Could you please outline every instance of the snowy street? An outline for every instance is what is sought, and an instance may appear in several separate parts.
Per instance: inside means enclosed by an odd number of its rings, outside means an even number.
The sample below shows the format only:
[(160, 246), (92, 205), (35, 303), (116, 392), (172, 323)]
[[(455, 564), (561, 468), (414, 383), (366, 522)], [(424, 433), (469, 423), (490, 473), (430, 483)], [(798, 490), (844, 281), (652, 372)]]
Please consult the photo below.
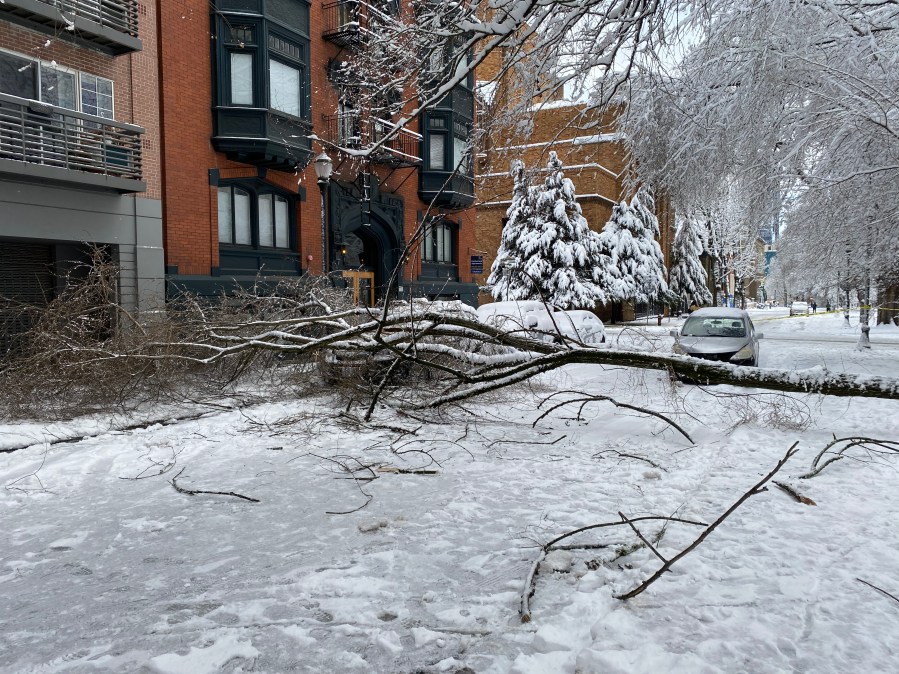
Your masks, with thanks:
[[(685, 672), (885, 672), (894, 670), (899, 653), (899, 491), (895, 490), (899, 455), (871, 457), (858, 447), (811, 479), (801, 480), (816, 453), (835, 437), (899, 438), (899, 402), (873, 399), (827, 398), (672, 384), (659, 372), (589, 366), (549, 375), (537, 382), (454, 408), (405, 416), (384, 407), (367, 427), (339, 415), (345, 403), (326, 396), (233, 410), (156, 410), (145, 428), (117, 431), (142, 420), (111, 415), (57, 423), (35, 422), (0, 425), (0, 451), (30, 445), (0, 455), (0, 515), (5, 543), (0, 552), (0, 673), (105, 672), (209, 673), (218, 672), (569, 674)], [(857, 351), (858, 314), (847, 329), (840, 314), (785, 318), (786, 309), (751, 312), (762, 333), (761, 367), (810, 368), (899, 376), (899, 327), (879, 325), (871, 330), (872, 350)], [(615, 598), (655, 572), (661, 563), (626, 526), (592, 530), (566, 542), (604, 547), (552, 551), (537, 575), (529, 623), (521, 623), (518, 610), (526, 576), (543, 543), (579, 527), (649, 514), (712, 522), (774, 466), (796, 440), (800, 450), (776, 478), (815, 504), (801, 503), (773, 484), (750, 499), (646, 592), (626, 602)], [(695, 445), (660, 420), (600, 402), (562, 407), (538, 422), (540, 401), (556, 391), (587, 391), (665, 414), (689, 431)], [(658, 327), (607, 326), (610, 346), (670, 351), (673, 319)], [(640, 528), (669, 560), (699, 535), (700, 527), (648, 521)], [(231, 493), (190, 495), (175, 490), (179, 488)], [(195, 411), (201, 417), (170, 423)]]

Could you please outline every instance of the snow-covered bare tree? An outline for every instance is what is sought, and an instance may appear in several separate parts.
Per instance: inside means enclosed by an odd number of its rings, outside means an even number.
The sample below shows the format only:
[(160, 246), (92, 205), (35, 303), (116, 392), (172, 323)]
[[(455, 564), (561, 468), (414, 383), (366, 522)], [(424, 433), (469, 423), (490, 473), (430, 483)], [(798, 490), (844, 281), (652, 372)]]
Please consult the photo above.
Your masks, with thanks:
[[(602, 83), (603, 100), (608, 100), (628, 79), (631, 65), (642, 49), (653, 49), (654, 30), (664, 25), (667, 13), (676, 9), (673, 2), (647, 2), (643, 0), (623, 0), (613, 3), (602, 0), (472, 0), (464, 2), (446, 2), (442, 0), (415, 0), (411, 2), (373, 0), (358, 3), (358, 20), (363, 38), (352, 54), (345, 52), (330, 74), (358, 90), (361, 108), (395, 113), (395, 129), (386, 133), (379, 143), (388, 142), (399, 130), (459, 87), (471, 89), (474, 71), (493, 55), (500, 62), (488, 78), (495, 83), (512, 73), (520, 94), (514, 114), (524, 117), (534, 101), (552, 97), (565, 89), (582, 91), (588, 83)], [(359, 157), (376, 150), (372, 148), (349, 147), (349, 154)]]
[(605, 298), (597, 283), (599, 268), (596, 264), (599, 249), (598, 236), (589, 227), (576, 200), (573, 182), (563, 176), (562, 165), (555, 152), (551, 152), (543, 185), (529, 186), (522, 162), (513, 162), (512, 173), (515, 182), (513, 202), (508, 211), (508, 221), (504, 228), (501, 244), (488, 283), (496, 299), (540, 299), (563, 309), (592, 308)]
[(672, 252), (673, 262), (669, 272), (669, 290), (678, 297), (686, 307), (695, 303), (698, 307), (712, 303), (712, 297), (707, 285), (708, 277), (700, 259), (704, 249), (702, 225), (691, 217), (681, 219), (673, 241)]
[(811, 277), (816, 269), (844, 267), (847, 247), (859, 273), (852, 283), (866, 297), (868, 282), (886, 293), (897, 284), (899, 265), (894, 236), (885, 241), (880, 235), (899, 209), (899, 194), (893, 187), (899, 177), (899, 131), (899, 71), (896, 67), (899, 41), (899, 6), (894, 2), (870, 2), (866, 0), (717, 0), (686, 8), (685, 19), (667, 32), (684, 56), (675, 62), (647, 58), (630, 96), (626, 121), (636, 175), (669, 189), (680, 212), (719, 207), (728, 194), (727, 184), (755, 197), (745, 202), (747, 219), (757, 225), (777, 219), (784, 223), (786, 236), (803, 236), (817, 252), (790, 264)]

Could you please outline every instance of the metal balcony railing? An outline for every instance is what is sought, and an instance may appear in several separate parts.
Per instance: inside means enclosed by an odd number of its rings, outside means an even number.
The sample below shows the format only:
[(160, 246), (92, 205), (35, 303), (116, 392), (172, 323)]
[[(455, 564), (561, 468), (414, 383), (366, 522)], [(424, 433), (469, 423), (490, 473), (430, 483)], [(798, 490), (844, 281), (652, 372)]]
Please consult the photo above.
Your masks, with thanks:
[(145, 132), (140, 127), (0, 93), (0, 159), (11, 160), (137, 181), (142, 179), (141, 135)]
[[(394, 123), (379, 118), (365, 117), (357, 111), (324, 116), (327, 138), (330, 142), (339, 147), (363, 150), (374, 146), (397, 127)], [(399, 129), (398, 133), (387, 140), (370, 155), (372, 161), (393, 166), (414, 166), (422, 163), (419, 155), (421, 135), (406, 129)]]
[(63, 17), (70, 20), (74, 17), (80, 17), (94, 22), (102, 26), (127, 34), (138, 37), (138, 0), (37, 0), (43, 4), (53, 6), (62, 13)]
[(341, 46), (349, 46), (360, 42), (368, 26), (370, 8), (368, 4), (359, 0), (340, 0), (323, 4), (324, 22), (323, 38), (331, 41)]

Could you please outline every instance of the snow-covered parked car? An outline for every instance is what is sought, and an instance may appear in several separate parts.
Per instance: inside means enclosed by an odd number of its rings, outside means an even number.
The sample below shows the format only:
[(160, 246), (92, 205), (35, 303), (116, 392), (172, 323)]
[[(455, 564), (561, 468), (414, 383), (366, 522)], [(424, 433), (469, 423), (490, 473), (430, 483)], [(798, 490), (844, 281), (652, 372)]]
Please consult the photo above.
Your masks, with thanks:
[(477, 312), (474, 307), (465, 303), (460, 300), (429, 300), (419, 298), (412, 300), (417, 311), (427, 311), (445, 314), (473, 320), (479, 320)]
[(532, 330), (537, 328), (539, 321), (535, 314), (546, 311), (546, 305), (539, 301), (499, 301), (483, 305), (477, 308), (478, 319), (487, 325), (509, 332), (519, 332), (527, 334)]
[(587, 344), (597, 344), (605, 342), (604, 326), (601, 320), (588, 310), (556, 310), (551, 313), (544, 311), (535, 313), (538, 319), (537, 331), (539, 331), (541, 338), (547, 341), (559, 341), (563, 338)]
[(549, 341), (560, 341), (568, 339), (586, 344), (597, 344), (605, 342), (604, 324), (592, 312), (584, 310), (564, 310), (547, 305), (539, 301), (503, 301), (482, 305), (477, 311), (479, 320), (486, 324), (510, 332), (520, 332), (529, 337)]

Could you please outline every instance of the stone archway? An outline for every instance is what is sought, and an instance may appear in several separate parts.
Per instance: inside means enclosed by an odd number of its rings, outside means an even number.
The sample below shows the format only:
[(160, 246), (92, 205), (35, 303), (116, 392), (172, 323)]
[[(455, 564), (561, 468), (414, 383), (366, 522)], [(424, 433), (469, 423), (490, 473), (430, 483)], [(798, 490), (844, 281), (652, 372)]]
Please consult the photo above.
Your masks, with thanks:
[(372, 185), (370, 201), (364, 204), (361, 191), (356, 183), (347, 183), (332, 181), (330, 189), (330, 268), (336, 272), (346, 269), (370, 271), (374, 273), (375, 294), (378, 299), (382, 298), (391, 274), (398, 263), (404, 246), (404, 207), (402, 199), (393, 195), (381, 193), (376, 183)]

